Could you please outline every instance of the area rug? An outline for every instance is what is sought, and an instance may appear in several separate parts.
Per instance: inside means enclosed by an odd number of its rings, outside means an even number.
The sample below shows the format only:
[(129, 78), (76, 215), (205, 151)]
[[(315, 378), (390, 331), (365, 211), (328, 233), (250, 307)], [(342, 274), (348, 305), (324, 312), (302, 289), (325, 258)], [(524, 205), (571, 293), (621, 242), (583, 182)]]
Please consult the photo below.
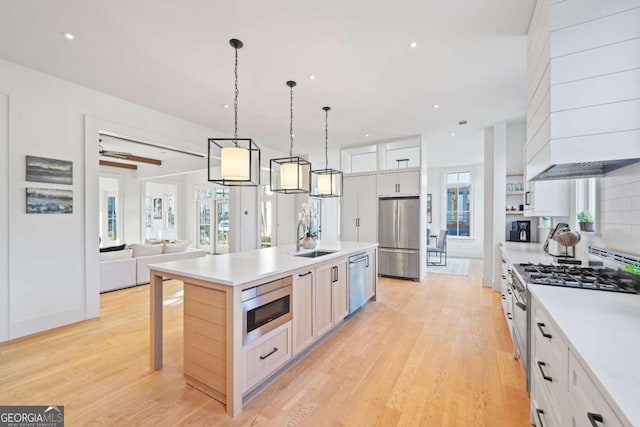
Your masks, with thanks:
[[(447, 258), (447, 266), (437, 266), (427, 265), (427, 272), (431, 273), (449, 275), (465, 276), (469, 276), (470, 259), (464, 258)], [(439, 258), (433, 257), (430, 259), (437, 262)]]

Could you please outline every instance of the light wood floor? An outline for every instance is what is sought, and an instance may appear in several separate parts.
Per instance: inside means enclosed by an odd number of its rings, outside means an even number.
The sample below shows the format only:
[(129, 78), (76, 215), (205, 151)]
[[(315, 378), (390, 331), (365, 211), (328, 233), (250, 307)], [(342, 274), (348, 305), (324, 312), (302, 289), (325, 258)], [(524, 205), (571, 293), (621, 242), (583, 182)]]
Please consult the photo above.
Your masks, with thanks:
[(525, 390), (524, 373), (513, 354), (498, 295), (480, 286), (481, 262), (472, 261), (470, 277), (431, 274), (423, 283), (385, 279), (380, 279), (378, 301), (367, 305), (362, 311), (249, 401), (240, 417), (232, 419), (225, 414), (222, 405), (186, 385), (182, 375), (182, 286), (180, 282), (165, 283), (165, 367), (161, 371), (151, 372), (148, 365), (149, 325), (148, 285), (101, 295), (102, 317), (0, 345), (0, 404), (64, 405), (67, 425), (163, 426), (167, 425), (338, 426), (528, 426), (529, 399)]

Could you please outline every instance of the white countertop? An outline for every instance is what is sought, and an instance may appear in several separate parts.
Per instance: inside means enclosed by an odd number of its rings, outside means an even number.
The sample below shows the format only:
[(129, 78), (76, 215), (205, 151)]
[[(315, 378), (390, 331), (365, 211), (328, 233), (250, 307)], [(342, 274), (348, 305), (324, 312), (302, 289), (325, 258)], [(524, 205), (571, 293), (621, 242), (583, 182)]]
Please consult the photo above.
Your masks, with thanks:
[(503, 252), (507, 259), (511, 264), (530, 263), (541, 263), (546, 264), (557, 263), (554, 257), (544, 252), (542, 248), (542, 244), (538, 243), (503, 242)]
[(561, 330), (583, 364), (591, 373), (601, 392), (607, 399), (623, 422), (640, 426), (640, 340), (640, 295), (633, 295), (600, 291), (571, 289), (529, 284), (529, 289), (550, 315)]
[[(257, 280), (281, 274), (357, 253), (378, 246), (378, 243), (349, 242), (340, 241), (336, 242), (320, 241), (318, 247), (314, 250), (329, 250), (337, 252), (316, 258), (308, 258), (291, 255), (295, 250), (294, 244), (221, 255), (208, 255), (204, 257), (158, 263), (149, 265), (152, 269), (163, 272), (176, 274), (230, 286), (239, 286)], [(306, 250), (300, 252), (309, 252), (313, 250)]]
[[(640, 426), (640, 406), (637, 402), (640, 398), (640, 295), (633, 295), (600, 291), (562, 288), (550, 286), (528, 284), (528, 288), (533, 296), (539, 301), (559, 327), (578, 358), (591, 374), (601, 392), (605, 396), (620, 418), (627, 424)], [(555, 258), (545, 253), (541, 244), (529, 243), (506, 242), (502, 249), (508, 261), (513, 264), (524, 263), (555, 263)]]

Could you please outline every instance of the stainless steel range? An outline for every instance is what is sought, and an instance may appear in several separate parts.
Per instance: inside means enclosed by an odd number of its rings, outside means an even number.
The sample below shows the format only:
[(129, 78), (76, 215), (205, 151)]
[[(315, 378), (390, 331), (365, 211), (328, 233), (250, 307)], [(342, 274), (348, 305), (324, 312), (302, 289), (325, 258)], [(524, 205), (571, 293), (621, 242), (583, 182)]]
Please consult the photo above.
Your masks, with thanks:
[(596, 268), (540, 264), (521, 264), (516, 267), (522, 275), (526, 282), (539, 285), (546, 285), (573, 288), (597, 290), (637, 294), (640, 292), (640, 277), (623, 271), (610, 268), (594, 269)]
[(529, 389), (529, 370), (530, 350), (528, 333), (531, 323), (530, 303), (528, 284), (563, 287), (576, 289), (595, 290), (633, 294), (640, 294), (640, 276), (628, 273), (620, 269), (610, 268), (600, 268), (580, 267), (565, 265), (537, 264), (518, 264), (514, 266), (516, 272), (512, 271), (510, 279), (516, 306), (513, 311), (515, 344), (516, 350), (522, 359), (527, 373), (527, 389)]

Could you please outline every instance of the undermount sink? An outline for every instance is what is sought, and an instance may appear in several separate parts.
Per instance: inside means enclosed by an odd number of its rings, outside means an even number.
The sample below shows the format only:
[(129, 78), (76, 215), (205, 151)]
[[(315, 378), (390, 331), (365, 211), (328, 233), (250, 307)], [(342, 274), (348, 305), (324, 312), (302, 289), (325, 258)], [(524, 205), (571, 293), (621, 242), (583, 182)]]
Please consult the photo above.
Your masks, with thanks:
[(294, 254), (294, 256), (304, 257), (311, 258), (315, 258), (331, 254), (336, 252), (338, 251), (332, 251), (314, 250), (316, 251), (306, 252), (307, 253)]

